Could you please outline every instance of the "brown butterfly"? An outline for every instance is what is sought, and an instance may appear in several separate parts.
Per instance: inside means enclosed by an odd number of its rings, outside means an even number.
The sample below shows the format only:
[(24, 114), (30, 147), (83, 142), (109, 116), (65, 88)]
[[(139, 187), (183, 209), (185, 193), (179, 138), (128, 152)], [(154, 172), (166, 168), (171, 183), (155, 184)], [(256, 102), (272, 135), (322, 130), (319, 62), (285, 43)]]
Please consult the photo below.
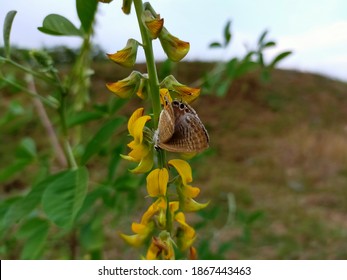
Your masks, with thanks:
[(206, 129), (193, 108), (187, 104), (187, 103), (175, 100), (171, 102), (165, 97), (164, 106), (159, 118), (158, 128), (155, 134), (155, 146), (168, 151), (173, 152), (185, 153), (200, 152), (209, 147), (209, 136)]

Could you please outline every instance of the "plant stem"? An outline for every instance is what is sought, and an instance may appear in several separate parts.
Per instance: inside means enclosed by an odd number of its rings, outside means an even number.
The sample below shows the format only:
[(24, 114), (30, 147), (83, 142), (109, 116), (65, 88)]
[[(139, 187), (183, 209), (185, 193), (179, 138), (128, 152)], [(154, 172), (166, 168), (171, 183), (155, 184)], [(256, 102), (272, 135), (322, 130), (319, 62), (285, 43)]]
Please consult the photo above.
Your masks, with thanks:
[(51, 83), (55, 81), (54, 79), (46, 76), (34, 71), (31, 69), (19, 64), (14, 61), (10, 59), (5, 58), (0, 56), (0, 62), (2, 61), (8, 63), (17, 68), (29, 74), (30, 74), (35, 77), (45, 81), (49, 83)]
[[(154, 56), (152, 42), (148, 32), (145, 27), (142, 21), (143, 5), (142, 0), (134, 0), (134, 4), (136, 12), (139, 27), (141, 33), (142, 43), (144, 50), (146, 59), (147, 69), (149, 80), (149, 90), (152, 103), (153, 117), (154, 128), (157, 129), (158, 127), (159, 116), (161, 111), (159, 83)], [(160, 168), (163, 168), (166, 164), (166, 159), (165, 151), (159, 149), (158, 154), (158, 163)]]
[(0, 76), (0, 80), (5, 82), (10, 85), (15, 87), (20, 90), (28, 94), (33, 97), (38, 99), (43, 103), (46, 105), (50, 106), (52, 108), (57, 109), (59, 105), (58, 102), (54, 102), (54, 101), (40, 95), (36, 92), (30, 90), (6, 78), (1, 75)]
[(66, 100), (67, 94), (64, 90), (62, 93), (61, 91), (61, 105), (58, 110), (59, 115), (61, 124), (62, 132), (64, 139), (64, 149), (68, 162), (69, 168), (74, 169), (78, 167), (76, 163), (68, 137), (68, 131), (66, 117)]
[(146, 29), (142, 22), (141, 16), (143, 12), (143, 5), (141, 0), (134, 0), (134, 4), (142, 39), (142, 44), (144, 49), (146, 60), (148, 74), (149, 78), (149, 82), (150, 94), (152, 103), (154, 123), (155, 129), (157, 128), (158, 124), (159, 117), (161, 110), (159, 88), (159, 82), (155, 62), (153, 51), (152, 42)]
[[(42, 103), (40, 99), (34, 97), (33, 101), (34, 105), (36, 108), (41, 121), (43, 126), (45, 129), (47, 133), (47, 135), (50, 141), (55, 155), (58, 161), (64, 169), (67, 165), (67, 161), (65, 157), (64, 152), (60, 144), (56, 133), (52, 124)], [(28, 85), (29, 91), (35, 93), (36, 91), (36, 87), (32, 76), (28, 74), (26, 78)]]

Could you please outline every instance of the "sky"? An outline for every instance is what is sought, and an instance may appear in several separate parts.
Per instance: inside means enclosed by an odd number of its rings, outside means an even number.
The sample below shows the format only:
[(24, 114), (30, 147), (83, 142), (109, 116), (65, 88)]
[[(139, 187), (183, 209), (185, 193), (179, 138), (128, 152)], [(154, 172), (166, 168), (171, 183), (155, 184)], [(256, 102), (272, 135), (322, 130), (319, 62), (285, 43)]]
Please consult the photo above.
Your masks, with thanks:
[[(230, 59), (235, 56), (242, 57), (247, 51), (246, 47), (251, 48), (256, 46), (257, 39), (264, 30), (268, 30), (268, 39), (274, 40), (277, 44), (275, 48), (269, 49), (264, 55), (269, 62), (278, 53), (289, 50), (294, 53), (279, 64), (279, 68), (292, 69), (322, 74), (332, 78), (347, 81), (347, 0), (341, 0), (202, 0), (149, 0), (151, 4), (164, 20), (165, 27), (174, 35), (185, 41), (190, 42), (190, 51), (184, 60), (190, 61), (199, 60), (213, 60)], [(52, 13), (63, 15), (79, 27), (79, 23), (74, 0), (0, 0), (0, 22), (1, 26), (7, 12), (11, 10), (18, 10), (14, 23), (11, 35), (11, 43), (19, 47), (34, 48), (47, 47), (64, 44), (73, 47), (78, 47), (81, 42), (79, 38), (49, 36), (38, 31), (37, 27), (41, 26), (45, 16)], [(137, 24), (134, 9), (130, 15), (123, 14), (121, 10), (122, 0), (115, 0), (109, 4), (100, 4), (97, 15), (94, 43), (98, 44), (108, 53), (113, 53), (123, 48), (130, 37), (140, 41), (140, 35)], [(209, 44), (214, 41), (221, 41), (223, 29), (228, 20), (232, 20), (232, 41), (227, 50), (210, 49)], [(154, 49), (158, 60), (166, 59), (157, 39), (154, 43)], [(143, 61), (144, 57), (143, 53), (138, 53), (138, 60)], [(4, 45), (1, 35), (0, 45)]]

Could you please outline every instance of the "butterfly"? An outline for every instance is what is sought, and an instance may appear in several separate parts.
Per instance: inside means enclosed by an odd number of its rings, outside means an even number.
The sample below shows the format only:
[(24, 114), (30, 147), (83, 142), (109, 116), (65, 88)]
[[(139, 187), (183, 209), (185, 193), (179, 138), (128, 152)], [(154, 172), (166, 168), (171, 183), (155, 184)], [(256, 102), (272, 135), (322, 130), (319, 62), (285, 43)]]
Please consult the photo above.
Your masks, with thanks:
[(160, 148), (170, 152), (187, 153), (200, 152), (209, 147), (209, 136), (207, 131), (193, 108), (185, 102), (175, 100), (171, 102), (165, 97), (164, 103), (164, 107), (160, 114), (158, 128), (155, 133), (154, 139), (156, 148)]

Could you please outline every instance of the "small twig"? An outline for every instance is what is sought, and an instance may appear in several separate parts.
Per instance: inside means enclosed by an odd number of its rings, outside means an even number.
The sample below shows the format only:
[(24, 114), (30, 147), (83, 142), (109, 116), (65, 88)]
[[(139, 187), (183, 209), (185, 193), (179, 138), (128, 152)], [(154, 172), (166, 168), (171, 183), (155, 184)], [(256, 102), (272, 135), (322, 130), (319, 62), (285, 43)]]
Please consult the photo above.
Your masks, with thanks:
[(43, 103), (53, 108), (57, 109), (59, 105), (58, 102), (54, 102), (54, 101), (44, 97), (40, 95), (35, 92), (31, 91), (28, 89), (22, 86), (17, 83), (10, 80), (4, 77), (0, 74), (0, 81), (3, 81), (8, 84), (18, 89), (23, 92), (27, 93), (28, 94), (35, 99), (40, 99), (42, 103)]
[[(33, 98), (33, 103), (37, 111), (42, 124), (46, 131), (49, 139), (53, 148), (55, 155), (59, 163), (62, 167), (67, 167), (67, 162), (64, 151), (63, 150), (58, 140), (58, 138), (51, 122), (43, 105), (41, 100), (37, 98)], [(33, 79), (31, 75), (26, 75), (26, 79), (28, 86), (29, 91), (36, 93), (36, 87)]]

